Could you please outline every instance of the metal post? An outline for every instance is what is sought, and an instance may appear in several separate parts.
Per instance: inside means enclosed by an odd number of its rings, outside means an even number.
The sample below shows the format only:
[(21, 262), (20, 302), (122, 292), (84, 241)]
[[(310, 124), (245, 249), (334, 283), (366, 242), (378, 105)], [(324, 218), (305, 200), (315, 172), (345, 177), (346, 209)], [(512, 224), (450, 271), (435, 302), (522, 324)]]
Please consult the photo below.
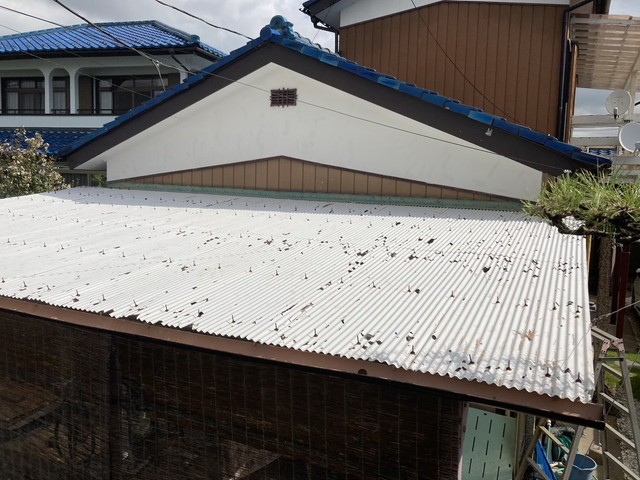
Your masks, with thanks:
[(619, 260), (618, 276), (617, 280), (619, 284), (618, 291), (618, 295), (616, 321), (616, 336), (619, 338), (623, 338), (624, 332), (624, 326), (626, 311), (626, 297), (630, 259), (630, 244), (624, 244), (618, 248)]

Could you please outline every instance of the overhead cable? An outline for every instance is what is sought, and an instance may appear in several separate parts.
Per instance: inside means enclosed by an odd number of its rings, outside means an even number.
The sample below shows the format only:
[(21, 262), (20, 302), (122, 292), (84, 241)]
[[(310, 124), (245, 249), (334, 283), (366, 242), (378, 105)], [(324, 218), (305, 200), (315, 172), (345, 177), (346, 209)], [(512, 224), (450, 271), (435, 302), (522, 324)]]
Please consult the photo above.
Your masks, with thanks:
[(478, 94), (498, 111), (504, 115), (507, 119), (514, 120), (514, 119), (487, 97), (484, 94), (466, 75), (457, 65), (453, 59), (449, 55), (437, 38), (432, 32), (427, 23), (424, 19), (414, 0), (410, 0), (416, 10), (421, 21), (425, 27), (428, 33), (433, 39), (438, 48), (440, 49), (458, 73), (460, 73), (464, 79)]
[[(297, 103), (306, 105), (343, 116), (368, 123), (397, 131), (447, 144), (448, 144), (498, 157), (504, 157), (509, 158), (530, 166), (544, 166), (555, 171), (559, 174), (567, 171), (562, 167), (557, 167), (530, 160), (526, 160), (516, 156), (508, 156), (471, 144), (465, 144), (409, 130), (391, 125), (381, 122), (313, 103), (305, 101), (299, 98)], [(159, 67), (164, 66), (188, 74), (195, 73), (186, 70), (174, 65), (170, 65), (152, 57), (145, 53), (129, 45), (125, 42), (84, 17), (65, 5), (59, 0), (52, 0), (79, 18), (127, 48), (150, 60), (159, 72)], [(201, 69), (198, 73), (224, 80), (228, 82), (237, 84), (263, 92), (269, 96), (271, 91), (239, 80), (227, 77), (218, 73), (209, 72)]]
[[(92, 22), (69, 7), (64, 4), (59, 0), (51, 0), (82, 20), (118, 43), (142, 56), (152, 62), (158, 73), (161, 80), (162, 78), (159, 67), (161, 63), (156, 59), (130, 45), (116, 36), (107, 31), (107, 30)], [(166, 89), (163, 82), (161, 82), (164, 91), (166, 91)]]
[(171, 8), (184, 14), (200, 21), (214, 28), (226, 31), (232, 33), (236, 35), (241, 36), (250, 40), (254, 40), (252, 38), (246, 35), (228, 28), (220, 26), (213, 24), (202, 18), (184, 10), (160, 0), (154, 0), (158, 3), (164, 6)]
[[(17, 10), (4, 6), (0, 5), (0, 9), (6, 10), (15, 13), (28, 17), (39, 20), (46, 23), (61, 27), (65, 26), (56, 22), (39, 17), (28, 13)], [(9, 27), (4, 27), (7, 28)]]

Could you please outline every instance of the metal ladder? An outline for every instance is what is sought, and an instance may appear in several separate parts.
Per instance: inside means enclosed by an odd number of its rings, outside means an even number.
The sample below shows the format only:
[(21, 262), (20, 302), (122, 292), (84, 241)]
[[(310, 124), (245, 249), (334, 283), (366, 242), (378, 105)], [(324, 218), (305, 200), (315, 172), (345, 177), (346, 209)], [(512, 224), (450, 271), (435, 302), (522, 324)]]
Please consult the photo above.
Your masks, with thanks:
[(522, 480), (528, 467), (533, 468), (540, 476), (546, 480), (551, 480), (533, 459), (532, 456), (538, 441), (544, 434), (559, 447), (568, 456), (565, 470), (563, 478), (569, 479), (572, 470), (575, 458), (578, 452), (578, 444), (585, 427), (581, 426), (576, 426), (574, 438), (571, 449), (567, 449), (545, 426), (547, 419), (540, 418), (537, 425), (532, 439), (519, 465), (514, 480)]
[[(608, 447), (608, 440), (609, 434), (634, 451), (640, 465), (640, 430), (638, 422), (638, 414), (636, 410), (631, 386), (630, 373), (626, 359), (624, 343), (622, 339), (614, 336), (598, 328), (592, 327), (592, 334), (597, 354), (595, 362), (596, 400), (604, 406), (605, 416), (605, 430), (599, 433), (602, 447), (603, 465), (606, 479), (610, 479), (610, 467), (612, 462), (634, 480), (640, 480), (640, 475), (629, 468), (617, 457), (611, 453)], [(628, 415), (630, 420), (633, 439), (628, 438), (609, 423), (607, 416), (612, 407)], [(604, 382), (605, 372), (621, 380), (626, 399), (626, 405), (616, 400), (604, 391)], [(617, 363), (618, 369), (612, 368), (611, 363)], [(607, 356), (610, 351), (616, 352), (614, 356)]]

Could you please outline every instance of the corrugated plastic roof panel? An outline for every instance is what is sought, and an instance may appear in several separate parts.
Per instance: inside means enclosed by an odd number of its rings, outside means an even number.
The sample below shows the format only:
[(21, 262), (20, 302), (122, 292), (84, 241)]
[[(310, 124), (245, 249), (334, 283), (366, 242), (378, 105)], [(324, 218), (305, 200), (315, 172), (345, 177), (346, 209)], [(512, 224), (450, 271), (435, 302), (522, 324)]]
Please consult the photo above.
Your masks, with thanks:
[[(41, 52), (85, 50), (122, 50), (127, 48), (98, 29), (87, 24), (80, 24), (71, 26), (9, 35), (0, 37), (0, 55), (8, 53), (36, 53)], [(158, 21), (144, 21), (103, 23), (95, 24), (133, 48), (163, 48), (198, 47), (217, 56), (225, 56), (222, 52), (200, 41), (199, 37), (168, 26)]]
[(587, 282), (587, 268), (584, 238), (560, 234), (547, 224), (515, 212), (270, 199), (178, 193), (78, 188), (64, 191), (0, 200), (0, 230), (5, 233), (0, 244), (0, 295), (143, 322), (303, 351), (389, 364), (400, 369), (423, 372), (588, 402), (594, 390)]

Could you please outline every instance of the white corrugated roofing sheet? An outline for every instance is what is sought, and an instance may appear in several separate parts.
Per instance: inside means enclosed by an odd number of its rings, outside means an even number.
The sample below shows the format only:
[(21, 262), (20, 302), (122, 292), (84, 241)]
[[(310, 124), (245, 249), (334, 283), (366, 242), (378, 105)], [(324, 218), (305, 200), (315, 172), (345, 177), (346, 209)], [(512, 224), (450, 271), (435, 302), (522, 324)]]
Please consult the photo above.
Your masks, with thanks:
[(584, 238), (559, 234), (550, 226), (515, 212), (234, 197), (196, 194), (78, 188), (65, 191), (0, 200), (0, 295), (123, 318), (300, 350), (390, 364), (397, 368), (479, 381), (588, 403), (594, 390)]

